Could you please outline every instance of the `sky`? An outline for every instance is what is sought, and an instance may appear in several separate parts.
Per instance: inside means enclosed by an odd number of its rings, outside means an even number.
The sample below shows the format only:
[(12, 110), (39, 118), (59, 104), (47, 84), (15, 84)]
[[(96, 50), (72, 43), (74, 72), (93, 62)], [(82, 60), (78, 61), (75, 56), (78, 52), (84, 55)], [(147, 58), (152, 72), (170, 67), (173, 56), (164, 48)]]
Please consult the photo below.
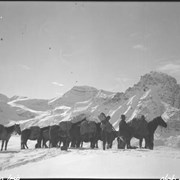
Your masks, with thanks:
[(62, 95), (74, 86), (91, 86), (96, 88), (114, 92), (124, 92), (127, 88), (132, 86), (139, 81), (141, 76), (152, 71), (160, 71), (168, 74), (176, 78), (177, 82), (180, 84), (180, 2), (79, 2), (41, 1), (37, 2), (33, 1), (25, 2), (10, 2), (0, 1), (0, 93), (7, 95), (9, 97), (16, 95), (34, 98), (50, 99)]

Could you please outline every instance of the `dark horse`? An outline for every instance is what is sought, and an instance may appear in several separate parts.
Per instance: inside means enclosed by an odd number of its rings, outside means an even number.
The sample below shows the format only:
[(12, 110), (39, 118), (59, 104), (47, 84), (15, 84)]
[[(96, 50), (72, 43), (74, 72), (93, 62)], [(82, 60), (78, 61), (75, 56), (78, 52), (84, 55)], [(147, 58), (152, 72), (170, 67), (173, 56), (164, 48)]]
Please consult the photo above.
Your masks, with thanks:
[(143, 137), (145, 140), (145, 148), (153, 149), (154, 145), (153, 140), (154, 142), (154, 133), (158, 126), (167, 127), (167, 123), (163, 120), (161, 116), (158, 116), (151, 121), (146, 124), (139, 126), (139, 130), (138, 128), (137, 130), (133, 124), (133, 122), (137, 121), (137, 119), (135, 118), (131, 120), (131, 121), (127, 123), (129, 128), (129, 130), (128, 134), (126, 138), (127, 148), (131, 148), (130, 142), (132, 138), (133, 137), (134, 137), (140, 140), (139, 143), (140, 148), (142, 147), (142, 143)]
[(90, 146), (92, 149), (95, 148), (96, 143), (98, 139), (98, 134), (96, 122), (92, 121), (88, 121), (86, 120), (82, 122), (81, 121), (80, 128), (80, 133), (81, 143), (86, 142), (90, 142)]
[(59, 129), (59, 125), (52, 125), (51, 127), (50, 125), (49, 132), (49, 148), (54, 147), (58, 147), (58, 144), (60, 140)]
[(60, 148), (62, 149), (62, 148), (67, 149), (69, 146), (70, 140), (71, 142), (70, 130), (72, 126), (72, 122), (70, 121), (61, 121), (59, 124), (59, 132), (60, 140), (59, 147), (60, 147), (62, 142), (63, 144), (64, 145)]
[(9, 127), (6, 127), (0, 124), (0, 140), (2, 140), (1, 151), (3, 150), (4, 144), (5, 142), (5, 150), (7, 150), (7, 146), (12, 133), (14, 132), (18, 133), (17, 129), (19, 125), (16, 124)]
[(81, 143), (81, 139), (80, 126), (82, 122), (86, 120), (87, 119), (84, 119), (78, 122), (74, 123), (73, 122), (71, 128), (69, 132), (70, 136), (71, 147), (74, 148), (79, 148)]
[[(167, 127), (167, 123), (163, 120), (161, 116), (154, 118), (152, 121), (148, 122), (149, 139), (149, 144), (146, 143), (145, 147), (146, 149), (148, 145), (150, 149), (153, 149), (154, 147), (154, 133), (158, 126), (161, 126), (166, 128)], [(142, 144), (142, 139), (141, 142)]]
[(26, 129), (21, 132), (21, 149), (25, 149), (25, 147), (28, 149), (27, 143), (28, 139), (31, 140), (37, 140), (37, 143), (35, 147), (38, 148), (42, 147), (41, 146), (41, 131), (40, 127), (36, 126), (32, 126), (32, 127), (29, 128), (31, 129)]
[(98, 116), (101, 121), (101, 126), (100, 124), (101, 130), (101, 139), (103, 142), (103, 150), (105, 150), (106, 142), (107, 144), (107, 148), (111, 148), (112, 147), (112, 143), (113, 141), (117, 136), (117, 134), (111, 123), (109, 122), (110, 116), (108, 116), (106, 117), (104, 113), (102, 113)]

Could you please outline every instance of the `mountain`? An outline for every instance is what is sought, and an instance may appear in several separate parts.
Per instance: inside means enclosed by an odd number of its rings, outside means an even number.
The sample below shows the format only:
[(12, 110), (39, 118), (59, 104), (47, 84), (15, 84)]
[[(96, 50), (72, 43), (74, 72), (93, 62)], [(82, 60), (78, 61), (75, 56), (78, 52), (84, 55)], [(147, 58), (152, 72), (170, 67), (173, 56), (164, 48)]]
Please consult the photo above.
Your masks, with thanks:
[(0, 94), (0, 102), (4, 102), (6, 103), (10, 100), (9, 99), (6, 95)]
[[(155, 117), (161, 115), (168, 124), (168, 127), (165, 131), (158, 127), (156, 140), (159, 136), (159, 143), (166, 143), (164, 142), (160, 141), (165, 138), (170, 140), (165, 142), (170, 142), (174, 137), (178, 141), (178, 137), (180, 134), (180, 86), (177, 82), (176, 79), (164, 73), (152, 71), (142, 76), (141, 75), (139, 82), (130, 87), (124, 92), (111, 92), (88, 86), (76, 86), (66, 92), (63, 96), (48, 100), (40, 99), (30, 99), (26, 97), (15, 96), (11, 98), (9, 98), (4, 95), (0, 94), (0, 108), (4, 108), (0, 112), (0, 116), (1, 122), (4, 117), (3, 123), (6, 123), (6, 118), (8, 121), (13, 120), (19, 120), (22, 129), (28, 128), (33, 125), (38, 125), (42, 127), (53, 124), (57, 124), (61, 121), (68, 120), (75, 122), (80, 120), (85, 117), (89, 120), (99, 122), (98, 115), (102, 112), (111, 116), (110, 122), (113, 124), (114, 128), (118, 129), (118, 125), (120, 120), (120, 115), (125, 114), (128, 121), (141, 114), (145, 115), (147, 121), (151, 120)], [(8, 111), (4, 112), (6, 108)]]

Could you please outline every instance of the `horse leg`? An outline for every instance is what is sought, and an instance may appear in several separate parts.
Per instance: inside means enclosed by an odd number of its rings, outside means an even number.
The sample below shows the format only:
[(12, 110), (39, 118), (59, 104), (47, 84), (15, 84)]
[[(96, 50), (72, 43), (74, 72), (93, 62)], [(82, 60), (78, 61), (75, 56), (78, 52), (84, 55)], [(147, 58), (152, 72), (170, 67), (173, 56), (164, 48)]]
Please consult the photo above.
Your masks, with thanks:
[(104, 139), (103, 142), (103, 150), (105, 150), (106, 141)]
[(43, 147), (48, 148), (47, 144), (46, 144), (48, 140), (46, 139), (44, 139), (43, 142)]
[(145, 137), (145, 149), (150, 148), (150, 144), (149, 137)]
[(95, 147), (95, 140), (93, 138), (91, 141), (91, 148), (94, 149)]
[(37, 148), (41, 148), (41, 139), (39, 139), (41, 138), (37, 139)]
[(60, 147), (62, 142), (60, 139), (58, 147)]
[(45, 148), (49, 148), (48, 147), (47, 145), (45, 141), (44, 146)]
[(95, 146), (97, 149), (98, 147), (98, 141), (96, 141)]
[(76, 148), (79, 148), (80, 146), (81, 141), (79, 140), (77, 140), (76, 143)]
[(7, 140), (5, 140), (5, 152), (7, 150), (7, 146), (9, 139)]
[(132, 139), (128, 138), (126, 139), (127, 145), (127, 149), (130, 149), (131, 148), (130, 141)]
[(21, 149), (26, 149), (27, 148), (28, 150), (28, 147), (26, 143), (27, 142), (22, 142), (21, 147)]
[(24, 146), (22, 145), (24, 145), (22, 141), (21, 142), (21, 149), (24, 149)]
[(4, 145), (4, 140), (2, 140), (1, 149), (2, 152)]
[(49, 148), (51, 148), (51, 140), (49, 140)]
[(151, 137), (151, 141), (150, 139), (151, 143), (151, 147), (150, 147), (152, 151), (154, 147), (154, 133)]
[(81, 141), (80, 146), (82, 149), (83, 145), (83, 141)]
[(44, 137), (42, 140), (42, 148), (46, 147), (46, 145), (45, 142), (46, 144)]
[(65, 147), (69, 148), (69, 140), (67, 136), (65, 143)]
[[(27, 145), (27, 139), (24, 143), (25, 147), (28, 149), (29, 149)], [(24, 149), (25, 149), (25, 148), (24, 147)]]
[(90, 147), (93, 148), (93, 145), (91, 140), (90, 143)]
[(110, 144), (110, 148), (112, 148), (112, 141)]
[(107, 149), (111, 148), (111, 143), (108, 137), (107, 138)]
[(149, 135), (149, 136), (146, 141), (147, 141), (145, 146), (147, 147), (145, 148), (148, 148), (152, 150), (154, 145), (153, 142), (153, 135)]
[(139, 147), (142, 148), (142, 144), (143, 138), (140, 138), (139, 141)]

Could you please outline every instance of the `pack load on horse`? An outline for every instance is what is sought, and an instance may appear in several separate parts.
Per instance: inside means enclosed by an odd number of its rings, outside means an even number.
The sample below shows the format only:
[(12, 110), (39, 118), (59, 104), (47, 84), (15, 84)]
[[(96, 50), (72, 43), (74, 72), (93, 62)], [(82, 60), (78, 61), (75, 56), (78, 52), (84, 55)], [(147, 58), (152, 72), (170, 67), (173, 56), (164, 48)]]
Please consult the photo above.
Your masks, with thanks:
[(116, 137), (118, 136), (116, 136), (114, 137), (113, 135), (112, 137), (112, 132), (113, 134), (114, 135), (115, 134), (117, 134), (113, 132), (115, 132), (116, 132), (112, 125), (109, 121), (110, 120), (110, 116), (105, 117), (107, 116), (102, 112), (98, 117), (100, 119), (101, 123), (100, 128), (101, 126), (101, 138), (103, 142), (103, 150), (105, 150), (106, 142), (107, 144), (107, 148), (111, 148), (112, 147), (112, 143), (115, 138)]
[(81, 143), (83, 143), (83, 141), (86, 142), (90, 142), (91, 144), (91, 148), (94, 148), (98, 137), (97, 136), (97, 129), (96, 122), (92, 121), (88, 121), (86, 120), (82, 122), (81, 121), (80, 127)]

